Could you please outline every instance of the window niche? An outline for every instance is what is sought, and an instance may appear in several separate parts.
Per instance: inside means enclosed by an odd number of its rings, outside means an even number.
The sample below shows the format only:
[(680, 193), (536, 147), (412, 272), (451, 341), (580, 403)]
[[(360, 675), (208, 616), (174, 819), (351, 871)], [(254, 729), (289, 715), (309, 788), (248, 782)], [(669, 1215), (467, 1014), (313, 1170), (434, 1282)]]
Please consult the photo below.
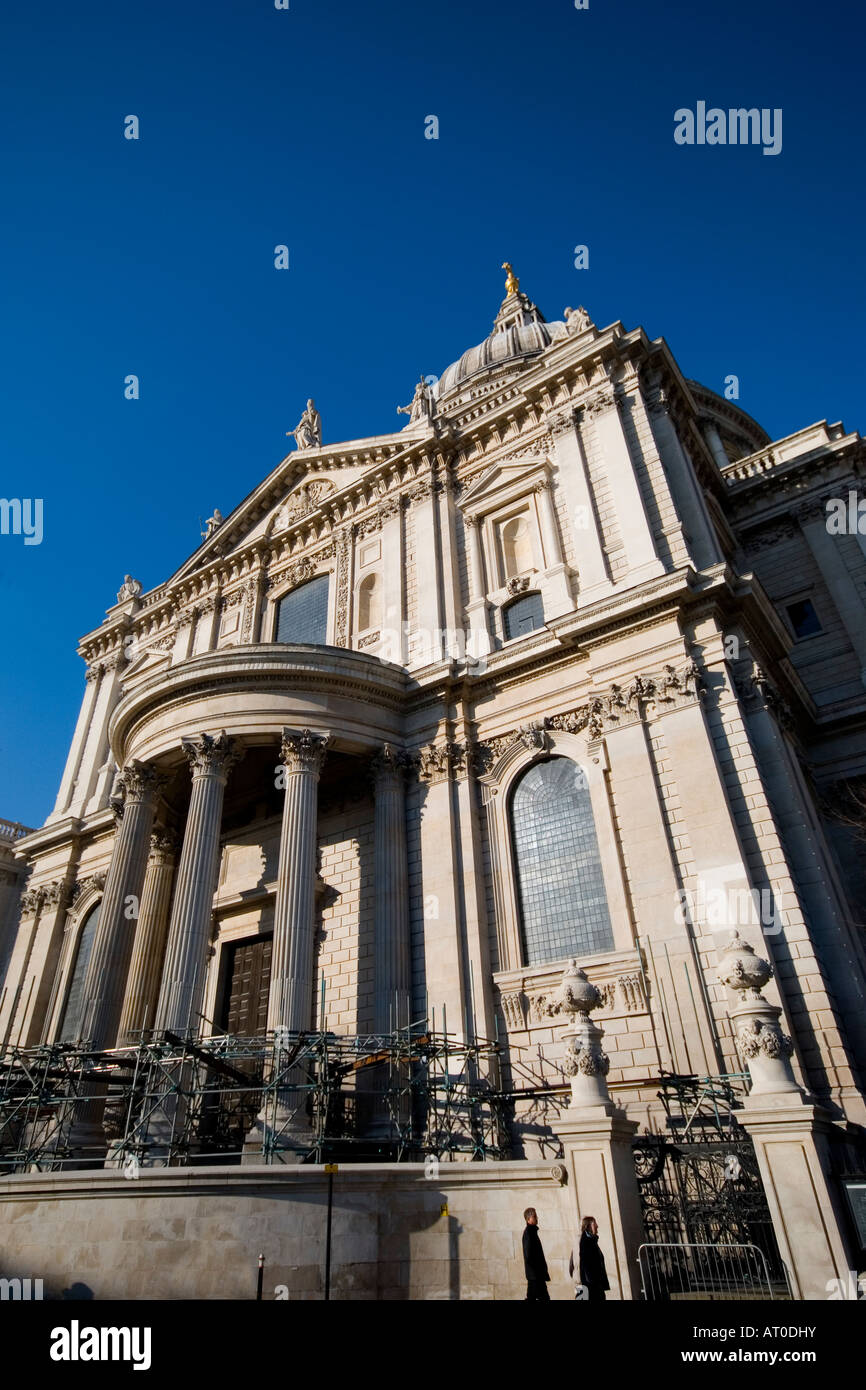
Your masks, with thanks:
[(78, 1041), (83, 1020), (84, 996), (84, 985), (100, 915), (101, 901), (89, 911), (79, 932), (74, 964), (71, 971), (64, 1010), (58, 1036), (60, 1042), (73, 1043)]
[(499, 525), (500, 552), (502, 557), (504, 578), (508, 580), (530, 572), (535, 566), (535, 559), (530, 520), (527, 512), (521, 512)]
[(360, 582), (357, 592), (357, 627), (359, 632), (364, 632), (379, 627), (382, 621), (382, 583), (378, 574), (374, 572), (366, 575)]

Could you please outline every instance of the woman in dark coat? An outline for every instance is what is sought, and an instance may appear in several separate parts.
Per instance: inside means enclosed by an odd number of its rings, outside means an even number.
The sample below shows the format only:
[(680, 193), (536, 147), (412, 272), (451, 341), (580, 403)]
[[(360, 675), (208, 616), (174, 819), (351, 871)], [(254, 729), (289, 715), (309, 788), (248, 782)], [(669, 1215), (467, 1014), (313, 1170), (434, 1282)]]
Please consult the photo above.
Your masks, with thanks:
[[(578, 1256), (579, 1283), (587, 1290), (586, 1301), (605, 1301), (605, 1295), (610, 1287), (606, 1273), (604, 1258), (598, 1244), (598, 1226), (594, 1218), (587, 1216), (582, 1219)], [(569, 1267), (569, 1275), (574, 1276), (574, 1252), (572, 1252)], [(581, 1297), (579, 1292), (576, 1297)]]

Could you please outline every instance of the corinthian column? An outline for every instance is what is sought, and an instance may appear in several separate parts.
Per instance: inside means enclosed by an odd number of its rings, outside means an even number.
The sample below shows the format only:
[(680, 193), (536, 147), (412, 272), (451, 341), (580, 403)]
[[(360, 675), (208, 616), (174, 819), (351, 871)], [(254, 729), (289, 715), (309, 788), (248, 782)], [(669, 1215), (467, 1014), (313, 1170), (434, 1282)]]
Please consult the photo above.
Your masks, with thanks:
[(465, 609), (474, 655), (487, 654), (489, 633), (488, 622), (488, 605), (486, 596), (483, 553), (479, 517), (475, 515), (464, 515), (464, 536), (468, 551), (468, 569), (469, 601)]
[(224, 793), (230, 770), (242, 755), (236, 750), (235, 741), (222, 732), (217, 736), (203, 734), (181, 741), (192, 768), (192, 789), (169, 929), (165, 965), (155, 1025), (157, 1031), (184, 1031), (191, 1026), (197, 1029), (205, 982)]
[(283, 729), (281, 759), (284, 769), (285, 802), (282, 821), (267, 1029), (307, 1030), (311, 1025), (312, 1013), (316, 833), (317, 819), (317, 786), (329, 742), (329, 736)]
[(544, 552), (545, 569), (550, 569), (562, 563), (562, 557), (550, 480), (546, 477), (536, 484), (534, 490), (538, 498), (538, 502)]
[(163, 831), (151, 835), (151, 846), (142, 892), (140, 913), (119, 1029), (119, 1041), (122, 1046), (130, 1041), (133, 1034), (146, 1027), (152, 1028), (158, 999), (169, 921), (169, 913), (176, 855), (175, 837)]
[(408, 871), (405, 824), (405, 794), (404, 771), (400, 757), (388, 743), (371, 763), (375, 800), (374, 845), (374, 880), (375, 902), (374, 931), (374, 1030), (380, 1033), (389, 1032), (406, 1025), (409, 1020), (410, 970)]
[(81, 1033), (96, 1049), (113, 1047), (116, 1041), (133, 944), (154, 816), (156, 795), (165, 781), (153, 767), (132, 761), (119, 775), (117, 784), (124, 797), (116, 813), (120, 818), (102, 900), (98, 926), (84, 985)]

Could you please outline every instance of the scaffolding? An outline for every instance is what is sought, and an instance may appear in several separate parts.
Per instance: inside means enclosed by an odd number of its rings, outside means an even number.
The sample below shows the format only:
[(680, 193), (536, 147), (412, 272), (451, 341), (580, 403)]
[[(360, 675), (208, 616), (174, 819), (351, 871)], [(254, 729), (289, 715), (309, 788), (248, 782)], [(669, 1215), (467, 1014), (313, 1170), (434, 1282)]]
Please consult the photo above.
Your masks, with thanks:
[(131, 1172), (149, 1166), (252, 1162), (344, 1162), (502, 1159), (510, 1153), (499, 1044), (484, 1041), (464, 1042), (419, 1022), (391, 1034), (342, 1036), (327, 1032), (279, 1032), (260, 1036), (142, 1035), (129, 1046), (104, 1052), (61, 1043), (11, 1049), (0, 1060), (0, 1172), (42, 1171), (106, 1166)]

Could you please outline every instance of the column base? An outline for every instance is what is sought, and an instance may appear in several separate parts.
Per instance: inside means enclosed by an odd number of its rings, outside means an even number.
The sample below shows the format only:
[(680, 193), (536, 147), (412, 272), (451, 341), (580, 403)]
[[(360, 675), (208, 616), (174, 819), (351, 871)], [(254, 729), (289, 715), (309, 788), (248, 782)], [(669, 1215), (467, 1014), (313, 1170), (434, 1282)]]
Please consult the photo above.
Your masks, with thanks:
[(242, 1165), (277, 1163), (296, 1165), (307, 1162), (315, 1146), (315, 1136), (311, 1127), (297, 1122), (297, 1118), (287, 1111), (280, 1113), (275, 1114), (259, 1113), (245, 1139), (241, 1160)]

